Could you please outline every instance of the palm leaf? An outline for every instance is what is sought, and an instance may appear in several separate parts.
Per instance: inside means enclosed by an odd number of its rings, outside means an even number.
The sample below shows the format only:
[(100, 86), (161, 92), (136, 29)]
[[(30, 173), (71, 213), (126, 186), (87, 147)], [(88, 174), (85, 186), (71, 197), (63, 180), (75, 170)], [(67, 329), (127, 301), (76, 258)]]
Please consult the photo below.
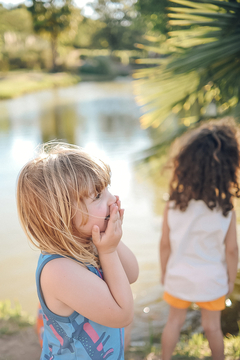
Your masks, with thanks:
[[(222, 116), (237, 107), (240, 91), (240, 3), (236, 2), (212, 0), (169, 0), (173, 3), (179, 4), (179, 7), (168, 7), (169, 24), (174, 28), (169, 34), (169, 38), (157, 49), (156, 53), (168, 55), (163, 61), (155, 61), (156, 67), (139, 70), (134, 76), (137, 80), (133, 83), (138, 102), (143, 106), (143, 115), (141, 121), (142, 127), (154, 126), (167, 127), (168, 118), (177, 113), (179, 126), (183, 123), (187, 127), (204, 119), (209, 104), (214, 101), (218, 108), (218, 114)], [(153, 59), (149, 61), (144, 63), (154, 63)], [(179, 28), (174, 29), (175, 25)]]
[(211, 5), (212, 3), (211, 1), (207, 1), (207, 3), (205, 4), (201, 4), (204, 2), (200, 1), (198, 5), (198, 1), (194, 1), (180, 0), (170, 0), (168, 1), (173, 2), (181, 5), (184, 6), (191, 8), (201, 9), (206, 10), (216, 10), (220, 8), (217, 6)]
[[(210, 4), (218, 6), (220, 8), (226, 9), (234, 11), (239, 11), (239, 4), (238, 2), (234, 2), (230, 1), (230, 2), (219, 0), (194, 0), (194, 3), (197, 3), (206, 4), (206, 6), (210, 5)], [(175, 3), (181, 3), (184, 1), (180, 0), (168, 0)], [(196, 4), (195, 4), (196, 6), (198, 5)]]

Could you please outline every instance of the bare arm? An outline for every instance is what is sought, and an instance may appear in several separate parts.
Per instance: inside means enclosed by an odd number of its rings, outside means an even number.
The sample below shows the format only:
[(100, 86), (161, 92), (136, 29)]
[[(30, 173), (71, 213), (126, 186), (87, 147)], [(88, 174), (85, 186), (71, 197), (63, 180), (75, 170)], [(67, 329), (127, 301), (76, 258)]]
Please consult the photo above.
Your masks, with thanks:
[(77, 262), (69, 259), (62, 258), (53, 260), (46, 264), (42, 271), (41, 280), (41, 286), (45, 301), (50, 310), (61, 316), (69, 316), (74, 310), (91, 320), (103, 325), (111, 327), (123, 327), (131, 323), (133, 316), (133, 299), (129, 281), (125, 272), (117, 251), (117, 247), (122, 235), (122, 218), (123, 212), (119, 210), (115, 203), (110, 210), (110, 218), (106, 231), (102, 234), (96, 224), (93, 228), (92, 239), (98, 250), (100, 261), (104, 276), (104, 281)]
[(135, 256), (129, 248), (121, 241), (120, 242), (117, 248), (117, 252), (120, 260), (127, 276), (130, 284), (134, 283), (137, 279), (139, 274), (139, 269), (137, 260)]
[(168, 207), (168, 203), (167, 203), (164, 211), (162, 229), (162, 234), (160, 242), (160, 253), (161, 273), (161, 281), (163, 285), (166, 271), (167, 264), (171, 251), (171, 249), (169, 237), (169, 229), (167, 221)]
[(225, 248), (226, 260), (228, 275), (228, 283), (229, 289), (228, 294), (229, 294), (233, 291), (235, 279), (236, 277), (238, 265), (238, 246), (237, 242), (236, 225), (236, 215), (235, 211), (233, 211), (231, 220), (228, 231), (226, 235), (225, 242)]
[[(139, 269), (137, 260), (135, 256), (129, 248), (121, 241), (120, 241), (117, 248), (118, 255), (127, 276), (130, 284), (134, 283), (137, 279), (139, 274)], [(122, 213), (122, 221), (123, 219), (124, 211), (121, 207), (121, 202), (118, 195), (115, 195), (117, 204), (119, 209)]]

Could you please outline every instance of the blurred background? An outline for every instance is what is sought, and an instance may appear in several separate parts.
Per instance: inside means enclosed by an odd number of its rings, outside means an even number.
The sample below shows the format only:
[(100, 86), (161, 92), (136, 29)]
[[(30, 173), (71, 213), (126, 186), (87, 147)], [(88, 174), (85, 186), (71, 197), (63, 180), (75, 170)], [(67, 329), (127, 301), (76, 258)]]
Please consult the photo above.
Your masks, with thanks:
[[(140, 278), (132, 287), (135, 301), (135, 318), (132, 331), (132, 344), (136, 345), (157, 339), (166, 321), (168, 307), (162, 300), (163, 289), (160, 283), (159, 255), (158, 244), (161, 233), (162, 212), (168, 197), (168, 185), (170, 170), (163, 171), (170, 149), (172, 153), (179, 135), (207, 120), (233, 116), (239, 123), (240, 57), (240, 1), (208, 0), (187, 1), (183, 0), (95, 0), (91, 1), (83, 0), (13, 0), (0, 2), (0, 205), (0, 297), (2, 313), (7, 299), (13, 304), (17, 302), (25, 312), (35, 318), (38, 302), (36, 292), (34, 274), (39, 253), (30, 246), (18, 222), (15, 198), (17, 176), (22, 166), (32, 157), (38, 144), (57, 138), (81, 146), (108, 162), (112, 170), (112, 191), (120, 196), (125, 212), (123, 241), (135, 252), (140, 265)], [(228, 303), (223, 318), (224, 333), (238, 334), (240, 283), (237, 279), (234, 293)], [(184, 331), (193, 331), (199, 328), (198, 313), (190, 308)]]

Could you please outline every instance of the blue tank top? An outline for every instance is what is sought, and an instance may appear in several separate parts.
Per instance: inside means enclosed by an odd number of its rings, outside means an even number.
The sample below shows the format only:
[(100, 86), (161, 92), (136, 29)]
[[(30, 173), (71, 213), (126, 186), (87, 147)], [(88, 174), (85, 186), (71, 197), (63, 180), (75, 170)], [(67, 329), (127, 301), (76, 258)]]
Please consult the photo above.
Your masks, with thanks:
[[(124, 329), (112, 328), (98, 324), (88, 319), (75, 311), (68, 317), (59, 316), (50, 311), (46, 305), (42, 297), (40, 283), (40, 277), (43, 267), (50, 261), (57, 258), (63, 258), (59, 255), (41, 254), (38, 263), (36, 273), (36, 282), (38, 295), (42, 309), (44, 326), (43, 343), (42, 353), (40, 360), (76, 360), (80, 359), (89, 360), (96, 360), (107, 359), (110, 357), (114, 360), (124, 360)], [(92, 266), (88, 266), (89, 271), (93, 272), (98, 276), (102, 278), (101, 272)]]

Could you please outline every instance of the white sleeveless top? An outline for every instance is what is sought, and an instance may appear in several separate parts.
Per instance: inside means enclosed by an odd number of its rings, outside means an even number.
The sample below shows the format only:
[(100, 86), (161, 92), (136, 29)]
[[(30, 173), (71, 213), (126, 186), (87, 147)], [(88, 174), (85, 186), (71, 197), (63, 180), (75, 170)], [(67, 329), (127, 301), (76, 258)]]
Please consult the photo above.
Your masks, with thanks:
[(171, 253), (167, 265), (166, 274), (164, 284), (164, 290), (175, 297), (192, 302), (214, 300), (228, 293), (228, 280), (226, 263), (225, 258), (225, 245), (224, 240), (231, 221), (232, 211), (230, 211), (227, 217), (223, 216), (221, 209), (217, 208), (211, 211), (202, 200), (191, 200), (189, 203), (187, 209), (183, 212), (178, 209), (174, 209), (174, 202), (169, 201), (168, 218), (168, 224), (170, 231), (169, 235), (171, 247)]

